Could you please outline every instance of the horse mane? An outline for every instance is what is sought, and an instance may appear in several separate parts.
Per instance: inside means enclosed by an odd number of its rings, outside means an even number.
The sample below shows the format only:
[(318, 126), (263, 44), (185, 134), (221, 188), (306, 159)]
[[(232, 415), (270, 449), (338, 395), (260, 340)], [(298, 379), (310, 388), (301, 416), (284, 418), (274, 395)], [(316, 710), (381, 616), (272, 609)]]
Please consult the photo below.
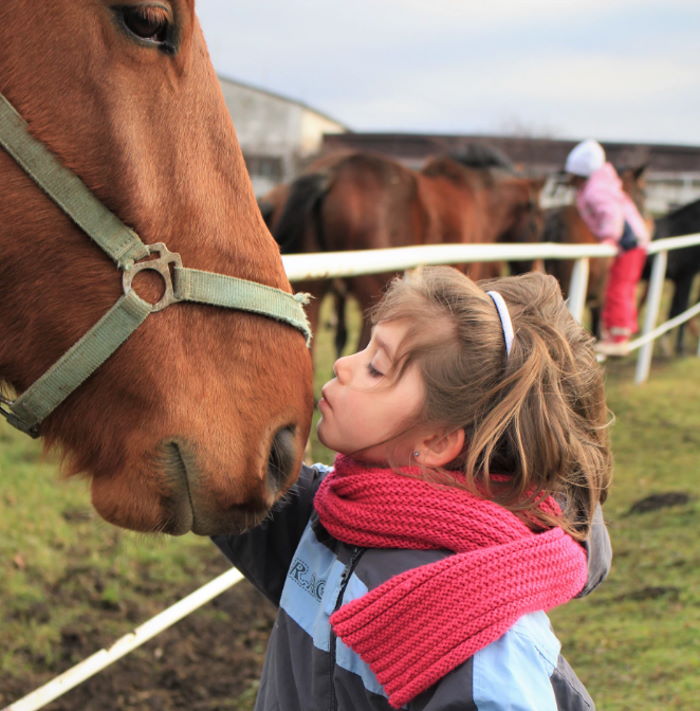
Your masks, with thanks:
[(466, 183), (476, 186), (490, 185), (499, 173), (505, 173), (511, 175), (516, 172), (512, 162), (500, 151), (489, 144), (473, 143), (468, 143), (457, 150), (430, 158), (420, 172), (428, 176), (442, 176), (458, 183)]
[(420, 171), (423, 175), (430, 177), (444, 177), (458, 184), (466, 184), (470, 185), (481, 184), (483, 176), (479, 175), (477, 176), (473, 171), (465, 170), (466, 166), (464, 166), (447, 155), (442, 155), (429, 158)]
[(466, 144), (456, 151), (452, 152), (448, 154), (450, 158), (467, 167), (478, 169), (490, 169), (494, 168), (501, 169), (511, 172), (515, 172), (515, 168), (511, 160), (500, 150), (489, 144), (479, 143), (474, 142)]

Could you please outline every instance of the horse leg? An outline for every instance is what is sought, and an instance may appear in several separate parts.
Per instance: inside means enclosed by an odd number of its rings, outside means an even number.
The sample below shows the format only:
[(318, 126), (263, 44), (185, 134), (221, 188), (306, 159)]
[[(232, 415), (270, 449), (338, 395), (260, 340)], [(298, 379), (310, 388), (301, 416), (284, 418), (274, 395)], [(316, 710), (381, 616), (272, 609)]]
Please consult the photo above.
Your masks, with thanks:
[[(693, 274), (683, 274), (680, 278), (674, 281), (674, 291), (669, 312), (669, 319), (673, 318), (681, 313), (688, 308), (693, 280)], [(684, 351), (684, 339), (685, 323), (681, 323), (678, 329), (676, 340), (676, 355), (683, 355)]]
[(357, 348), (361, 351), (368, 343), (371, 336), (371, 323), (368, 317), (368, 312), (380, 299), (393, 275), (389, 273), (384, 273), (354, 277), (348, 280), (348, 292), (354, 296), (358, 303), (361, 312), (362, 322)]
[[(601, 321), (602, 321), (602, 312), (605, 302), (605, 296), (612, 263), (612, 258), (597, 258), (590, 260), (589, 267), (589, 277), (588, 290), (586, 299), (590, 315), (591, 325), (590, 331), (597, 338), (603, 337)], [(570, 272), (573, 273), (573, 265)]]
[(596, 338), (600, 338), (600, 315), (601, 311), (599, 303), (589, 305), (590, 321), (590, 331)]
[(347, 298), (347, 288), (343, 280), (337, 279), (334, 283), (333, 293), (335, 302), (335, 315), (336, 319), (335, 330), (335, 337), (334, 341), (336, 358), (340, 358), (342, 356), (348, 341), (348, 333), (346, 316)]
[(488, 279), (497, 278), (503, 276), (505, 266), (503, 262), (484, 262), (480, 263), (474, 263), (468, 272), (468, 274), (473, 280), (477, 281), (483, 279)]

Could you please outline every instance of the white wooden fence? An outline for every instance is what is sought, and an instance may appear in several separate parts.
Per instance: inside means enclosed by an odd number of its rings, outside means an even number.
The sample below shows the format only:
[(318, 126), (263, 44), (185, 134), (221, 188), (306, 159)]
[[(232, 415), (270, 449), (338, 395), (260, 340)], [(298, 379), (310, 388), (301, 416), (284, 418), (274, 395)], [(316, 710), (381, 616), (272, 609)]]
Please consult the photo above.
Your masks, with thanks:
[[(291, 281), (328, 278), (404, 270), (422, 264), (444, 264), (542, 259), (575, 259), (569, 292), (569, 309), (580, 322), (584, 313), (590, 257), (615, 256), (615, 247), (606, 245), (566, 245), (551, 243), (535, 244), (446, 244), (377, 250), (335, 252), (289, 255), (283, 257), (286, 271)], [(673, 319), (657, 326), (659, 310), (669, 251), (700, 244), (700, 233), (652, 241), (648, 251), (654, 258), (647, 297), (645, 318), (640, 335), (629, 344), (629, 352), (638, 351), (635, 382), (642, 383), (648, 378), (653, 350), (653, 341), (668, 331), (700, 313), (700, 304), (691, 307)]]
[[(583, 314), (588, 277), (588, 259), (594, 257), (615, 256), (615, 247), (600, 245), (564, 245), (543, 243), (539, 244), (464, 245), (451, 244), (364, 251), (287, 255), (282, 258), (291, 282), (306, 279), (320, 279), (404, 270), (423, 264), (445, 264), (543, 259), (575, 259), (569, 294), (569, 308), (580, 322)], [(230, 569), (116, 641), (111, 647), (97, 652), (41, 687), (6, 707), (1, 711), (34, 711), (41, 708), (133, 650), (241, 580), (242, 576), (236, 569)], [(630, 344), (630, 351), (638, 350), (635, 380), (639, 384), (648, 378), (654, 341), (663, 334), (700, 313), (700, 303), (692, 306), (672, 320), (656, 326), (666, 268), (668, 251), (700, 244), (700, 233), (653, 241), (648, 252), (655, 255), (648, 291), (645, 317), (640, 336)]]

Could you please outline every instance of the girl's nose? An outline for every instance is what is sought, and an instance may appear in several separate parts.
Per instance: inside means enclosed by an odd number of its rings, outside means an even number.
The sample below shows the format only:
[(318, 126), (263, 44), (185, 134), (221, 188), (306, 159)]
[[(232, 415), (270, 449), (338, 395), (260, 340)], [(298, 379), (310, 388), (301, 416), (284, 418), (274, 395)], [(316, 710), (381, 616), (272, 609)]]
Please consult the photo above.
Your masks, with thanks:
[(349, 378), (350, 372), (350, 356), (344, 356), (337, 359), (334, 364), (333, 371), (337, 379), (341, 382), (345, 381)]

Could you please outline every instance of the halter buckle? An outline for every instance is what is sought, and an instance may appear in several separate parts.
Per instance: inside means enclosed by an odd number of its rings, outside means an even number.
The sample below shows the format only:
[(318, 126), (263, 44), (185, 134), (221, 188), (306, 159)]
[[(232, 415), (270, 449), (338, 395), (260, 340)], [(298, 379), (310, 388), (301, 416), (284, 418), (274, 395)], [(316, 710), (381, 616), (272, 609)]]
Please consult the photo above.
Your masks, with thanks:
[(0, 395), (0, 416), (4, 417), (8, 423), (10, 425), (36, 439), (40, 436), (40, 431), (39, 424), (28, 425), (11, 410), (15, 402)]
[(122, 279), (124, 294), (128, 294), (132, 287), (132, 282), (135, 275), (144, 270), (156, 271), (164, 280), (165, 288), (160, 300), (151, 305), (151, 312), (161, 311), (170, 305), (179, 301), (174, 292), (172, 268), (182, 267), (182, 261), (179, 253), (170, 252), (163, 242), (146, 245), (149, 254), (157, 253), (159, 257), (136, 262), (129, 262), (124, 269)]

